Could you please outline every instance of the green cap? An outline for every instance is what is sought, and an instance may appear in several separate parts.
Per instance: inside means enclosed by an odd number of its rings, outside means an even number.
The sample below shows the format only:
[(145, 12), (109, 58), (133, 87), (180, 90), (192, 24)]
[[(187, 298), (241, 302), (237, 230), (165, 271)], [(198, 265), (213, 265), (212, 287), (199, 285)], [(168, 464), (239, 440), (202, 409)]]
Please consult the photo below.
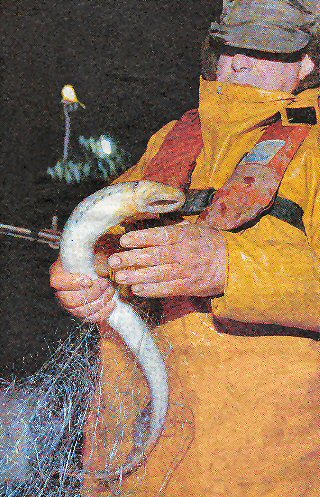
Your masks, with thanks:
[(213, 22), (210, 27), (209, 36), (213, 39), (233, 47), (286, 54), (297, 52), (307, 46), (313, 35), (319, 32), (320, 20), (320, 0), (225, 0), (220, 22)]

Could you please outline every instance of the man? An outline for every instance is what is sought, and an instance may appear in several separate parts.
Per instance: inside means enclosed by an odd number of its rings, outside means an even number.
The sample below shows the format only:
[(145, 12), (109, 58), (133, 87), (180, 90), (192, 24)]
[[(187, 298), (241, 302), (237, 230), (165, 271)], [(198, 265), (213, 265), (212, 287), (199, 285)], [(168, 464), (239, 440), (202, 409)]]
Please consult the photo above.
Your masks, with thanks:
[[(195, 190), (214, 189), (228, 197), (223, 188), (244, 163), (254, 174), (245, 177), (248, 183), (262, 180), (252, 167), (257, 165), (257, 145), (270, 125), (281, 115), (283, 133), (299, 125), (306, 133), (291, 157), (277, 188), (285, 213), (280, 215), (271, 210), (236, 229), (220, 229), (222, 211), (214, 216), (215, 223), (211, 223), (210, 215), (197, 220), (188, 215), (182, 223), (124, 234), (120, 243), (126, 250), (112, 255), (108, 260), (118, 283), (130, 285), (133, 294), (143, 297), (166, 297), (167, 321), (156, 329), (160, 340), (170, 341), (174, 352), (167, 359), (170, 376), (171, 397), (167, 425), (157, 447), (150, 455), (144, 467), (123, 481), (123, 492), (136, 490), (139, 496), (164, 495), (171, 497), (318, 497), (317, 458), (318, 374), (319, 348), (313, 339), (320, 330), (320, 286), (319, 263), (320, 252), (319, 87), (295, 94), (303, 81), (318, 70), (308, 52), (312, 32), (319, 21), (318, 2), (268, 1), (241, 0), (226, 3), (220, 23), (212, 23), (207, 49), (219, 52), (214, 80), (201, 78), (199, 111), (203, 144), (192, 171), (190, 188)], [(51, 282), (62, 304), (76, 316), (100, 323), (106, 320), (113, 308), (113, 287), (102, 276), (96, 283), (85, 277), (66, 273), (58, 260), (51, 270)], [(146, 152), (137, 165), (122, 176), (118, 181), (130, 181), (145, 178), (152, 162), (176, 125), (170, 123), (151, 138)], [(108, 339), (108, 329), (105, 325), (106, 336), (101, 345), (102, 359), (113, 353), (125, 364), (124, 354), (117, 343)], [(87, 495), (110, 495), (98, 483), (91, 480)], [(190, 297), (193, 307), (179, 306), (179, 296)], [(107, 274), (106, 259), (100, 253), (100, 274)], [(291, 216), (293, 211), (303, 213), (303, 226)], [(92, 455), (93, 467), (99, 467), (99, 455)], [(275, 147), (280, 140), (274, 139), (265, 141)], [(141, 386), (143, 396), (143, 377), (135, 379)], [(178, 452), (168, 456), (173, 446)], [(185, 414), (190, 406), (193, 416)]]

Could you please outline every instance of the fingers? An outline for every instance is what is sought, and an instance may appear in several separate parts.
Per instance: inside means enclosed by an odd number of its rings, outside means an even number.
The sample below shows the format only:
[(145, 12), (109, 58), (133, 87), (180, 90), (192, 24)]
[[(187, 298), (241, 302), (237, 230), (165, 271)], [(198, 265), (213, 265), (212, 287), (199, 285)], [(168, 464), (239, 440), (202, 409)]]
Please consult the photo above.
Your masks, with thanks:
[(94, 283), (90, 277), (83, 275), (70, 273), (64, 270), (60, 258), (50, 267), (50, 283), (52, 287), (56, 290), (63, 290), (67, 291), (78, 290), (82, 288), (89, 288)]
[(161, 297), (174, 296), (189, 295), (193, 295), (192, 287), (191, 289), (190, 284), (190, 279), (189, 278), (185, 279), (178, 279), (168, 282), (155, 283), (132, 285), (131, 289), (133, 293), (139, 296), (148, 297)]
[(98, 322), (107, 319), (110, 315), (112, 311), (115, 307), (115, 303), (112, 301), (105, 302), (103, 298), (102, 298), (90, 303), (77, 308), (67, 309), (75, 316), (82, 319), (87, 322)]
[(113, 285), (106, 279), (101, 278), (94, 283), (91, 288), (74, 291), (60, 291), (56, 292), (56, 296), (64, 307), (70, 310), (89, 303), (93, 302), (98, 299), (103, 295), (105, 299), (111, 299), (114, 293)]
[(89, 297), (91, 301), (87, 300), (88, 298), (87, 292), (83, 290), (78, 292), (57, 292), (57, 296), (64, 308), (73, 315), (87, 322), (95, 323), (106, 320), (110, 315), (110, 314), (115, 307), (115, 303), (112, 299), (114, 292), (114, 288), (109, 288), (102, 293), (95, 288), (96, 296), (98, 293), (98, 298), (94, 299), (92, 293)]
[(183, 239), (186, 234), (186, 228), (187, 222), (183, 222), (172, 226), (159, 227), (136, 231), (130, 232), (122, 236), (120, 240), (120, 244), (124, 247), (128, 248), (135, 247), (144, 247), (162, 245), (166, 245), (170, 244), (175, 243)]
[(178, 264), (165, 264), (160, 266), (145, 268), (133, 270), (127, 270), (116, 272), (115, 279), (118, 283), (131, 285), (132, 284), (154, 282), (169, 281), (181, 277), (185, 276), (185, 268), (183, 268)]
[(103, 323), (103, 322), (108, 320), (113, 310), (115, 309), (116, 305), (114, 301), (110, 301), (102, 307), (99, 312), (96, 313), (86, 318), (85, 321), (93, 323)]
[(107, 319), (115, 306), (114, 302), (111, 300), (114, 294), (114, 289), (112, 283), (107, 278), (99, 278), (93, 281), (89, 278), (76, 274), (72, 274), (64, 270), (60, 260), (53, 264), (50, 270), (51, 280), (50, 278), (51, 285), (56, 291), (56, 295), (63, 307), (75, 316), (89, 322), (99, 322)]
[(176, 262), (176, 252), (169, 246), (157, 246), (148, 248), (136, 249), (115, 254), (110, 257), (108, 261), (109, 265), (116, 270), (127, 267), (139, 267), (153, 266), (163, 264), (171, 264)]

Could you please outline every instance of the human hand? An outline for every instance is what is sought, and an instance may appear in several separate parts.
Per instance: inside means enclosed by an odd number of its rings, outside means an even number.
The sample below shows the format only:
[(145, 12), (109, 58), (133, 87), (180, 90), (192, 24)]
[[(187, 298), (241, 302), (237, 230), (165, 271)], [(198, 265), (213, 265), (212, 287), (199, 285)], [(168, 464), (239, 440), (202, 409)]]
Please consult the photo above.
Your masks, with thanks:
[(224, 292), (227, 269), (227, 252), (225, 239), (222, 233), (213, 229), (205, 223), (191, 224), (187, 221), (176, 225), (130, 232), (121, 237), (120, 242), (122, 246), (131, 250), (114, 254), (108, 259), (108, 263), (115, 271), (115, 279), (118, 283), (132, 285), (131, 289), (134, 294), (146, 297), (163, 297), (184, 295), (205, 297), (218, 295)]
[(106, 278), (99, 278), (93, 281), (90, 277), (65, 271), (59, 258), (50, 268), (50, 284), (55, 289), (56, 295), (62, 306), (73, 315), (80, 318), (85, 321), (95, 323), (104, 321), (108, 318), (115, 307), (115, 303), (111, 300), (114, 294), (114, 289), (112, 283)]

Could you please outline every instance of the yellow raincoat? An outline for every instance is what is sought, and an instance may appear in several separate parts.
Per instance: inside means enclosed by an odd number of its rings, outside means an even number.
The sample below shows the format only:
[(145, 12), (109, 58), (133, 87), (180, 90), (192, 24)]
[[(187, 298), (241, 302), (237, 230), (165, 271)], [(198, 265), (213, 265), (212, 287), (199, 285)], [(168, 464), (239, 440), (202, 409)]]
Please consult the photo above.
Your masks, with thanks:
[[(312, 339), (288, 336), (234, 336), (216, 331), (211, 314), (193, 313), (154, 329), (160, 348), (166, 353), (170, 380), (170, 408), (164, 433), (144, 465), (121, 483), (121, 495), (143, 497), (269, 497), (319, 497), (318, 457), (319, 443), (317, 432), (319, 421), (319, 345)], [(228, 275), (224, 295), (211, 301), (213, 314), (243, 322), (275, 324), (310, 330), (316, 336), (320, 329), (320, 156), (319, 125), (314, 125), (287, 170), (281, 184), (279, 194), (303, 207), (306, 234), (282, 220), (266, 215), (253, 227), (238, 233), (225, 232), (228, 248)], [(192, 176), (191, 188), (219, 188), (225, 183), (244, 154), (253, 148), (264, 131), (257, 124), (287, 107), (306, 107), (317, 104), (320, 89), (308, 90), (295, 97), (287, 93), (201, 80), (199, 108), (204, 145)], [(123, 391), (128, 388), (128, 383), (135, 383), (142, 399), (147, 398), (148, 392), (142, 373), (126, 355), (125, 349), (115, 341), (104, 339), (101, 352), (105, 364), (106, 384), (104, 398), (112, 394), (113, 380), (119, 385), (119, 373), (123, 375)], [(143, 178), (144, 166), (158, 151), (166, 135), (173, 128), (174, 122), (168, 124), (151, 138), (146, 152), (137, 165), (122, 176), (119, 181), (136, 180)], [(94, 497), (114, 495), (97, 479), (89, 477), (85, 481), (83, 495)], [(100, 469), (99, 454), (92, 453), (90, 468)]]

